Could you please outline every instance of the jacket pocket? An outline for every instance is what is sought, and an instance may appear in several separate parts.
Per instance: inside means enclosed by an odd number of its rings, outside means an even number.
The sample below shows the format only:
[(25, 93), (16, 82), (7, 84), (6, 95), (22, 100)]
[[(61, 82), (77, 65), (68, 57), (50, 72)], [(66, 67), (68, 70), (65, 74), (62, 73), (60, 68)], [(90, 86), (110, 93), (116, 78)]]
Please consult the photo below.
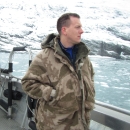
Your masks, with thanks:
[(58, 88), (58, 90), (56, 90), (56, 95), (53, 99), (53, 100), (45, 104), (44, 109), (44, 114), (45, 114), (44, 116), (49, 119), (51, 119), (52, 122), (56, 125), (58, 125), (69, 122), (72, 119), (75, 112), (78, 111), (79, 107), (78, 108), (77, 99), (76, 101), (75, 96), (73, 92), (64, 94), (61, 94), (61, 92)]

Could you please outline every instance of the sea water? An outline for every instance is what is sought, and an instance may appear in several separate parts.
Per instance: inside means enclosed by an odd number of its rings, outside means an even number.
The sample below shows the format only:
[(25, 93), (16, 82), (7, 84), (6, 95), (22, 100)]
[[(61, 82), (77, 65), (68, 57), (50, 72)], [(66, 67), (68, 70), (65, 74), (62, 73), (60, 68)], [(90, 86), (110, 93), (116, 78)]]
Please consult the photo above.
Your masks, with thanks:
[(129, 110), (130, 110), (130, 66), (130, 60), (124, 60), (107, 57), (97, 56), (91, 56), (90, 58), (93, 64), (93, 65), (95, 72), (95, 82), (96, 96), (96, 100), (98, 100), (115, 106)]
[[(95, 80), (96, 99), (96, 100), (100, 101), (125, 109), (130, 110), (130, 60), (124, 60), (107, 57), (99, 56), (89, 56), (94, 68), (95, 74), (94, 78)], [(13, 64), (13, 71), (12, 75), (17, 77), (22, 78), (26, 72), (29, 66), (29, 55), (24, 53), (21, 54), (19, 53), (13, 55), (13, 60), (12, 58)], [(3, 68), (7, 69), (8, 67), (9, 53), (0, 53), (0, 62), (1, 68)]]

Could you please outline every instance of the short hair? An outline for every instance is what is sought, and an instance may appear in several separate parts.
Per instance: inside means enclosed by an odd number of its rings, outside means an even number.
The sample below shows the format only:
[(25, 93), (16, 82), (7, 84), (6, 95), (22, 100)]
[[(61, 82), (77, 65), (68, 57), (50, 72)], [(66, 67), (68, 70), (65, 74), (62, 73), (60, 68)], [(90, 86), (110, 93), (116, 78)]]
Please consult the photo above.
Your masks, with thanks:
[(59, 33), (60, 35), (61, 33), (61, 28), (64, 26), (69, 26), (70, 24), (70, 17), (74, 17), (79, 18), (81, 17), (76, 13), (66, 13), (62, 15), (61, 15), (57, 21), (57, 30)]

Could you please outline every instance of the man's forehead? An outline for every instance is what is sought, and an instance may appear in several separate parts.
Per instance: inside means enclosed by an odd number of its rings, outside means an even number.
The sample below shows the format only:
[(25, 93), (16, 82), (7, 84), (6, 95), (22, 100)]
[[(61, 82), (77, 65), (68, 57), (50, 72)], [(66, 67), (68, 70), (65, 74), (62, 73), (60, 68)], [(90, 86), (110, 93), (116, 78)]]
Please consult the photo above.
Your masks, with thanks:
[(70, 16), (70, 19), (81, 19), (79, 18), (74, 16)]
[(80, 19), (76, 17), (71, 17), (70, 19), (70, 23), (77, 25), (81, 25)]

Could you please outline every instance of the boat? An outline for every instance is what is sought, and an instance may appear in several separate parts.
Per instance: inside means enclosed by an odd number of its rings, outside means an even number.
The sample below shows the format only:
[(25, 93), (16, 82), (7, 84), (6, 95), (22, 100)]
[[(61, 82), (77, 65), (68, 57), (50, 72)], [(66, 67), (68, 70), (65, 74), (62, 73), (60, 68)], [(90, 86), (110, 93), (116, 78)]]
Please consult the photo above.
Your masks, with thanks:
[[(21, 79), (12, 75), (13, 69), (13, 65), (12, 58), (14, 54), (14, 52), (19, 51), (26, 51), (29, 55), (29, 60), (28, 64), (30, 65), (30, 64), (32, 60), (32, 51), (25, 46), (21, 47), (14, 47), (10, 53), (9, 58), (8, 69), (6, 69), (0, 68), (0, 121), (0, 130), (36, 130), (36, 127), (34, 118), (35, 114), (34, 114), (36, 102), (36, 100), (30, 97), (23, 92), (21, 83)], [(96, 100), (95, 107), (91, 114), (90, 130), (130, 130), (130, 111), (117, 107), (101, 102)]]
[(120, 55), (121, 59), (126, 60), (130, 60), (130, 55), (124, 55), (124, 51), (123, 53), (122, 51)]

